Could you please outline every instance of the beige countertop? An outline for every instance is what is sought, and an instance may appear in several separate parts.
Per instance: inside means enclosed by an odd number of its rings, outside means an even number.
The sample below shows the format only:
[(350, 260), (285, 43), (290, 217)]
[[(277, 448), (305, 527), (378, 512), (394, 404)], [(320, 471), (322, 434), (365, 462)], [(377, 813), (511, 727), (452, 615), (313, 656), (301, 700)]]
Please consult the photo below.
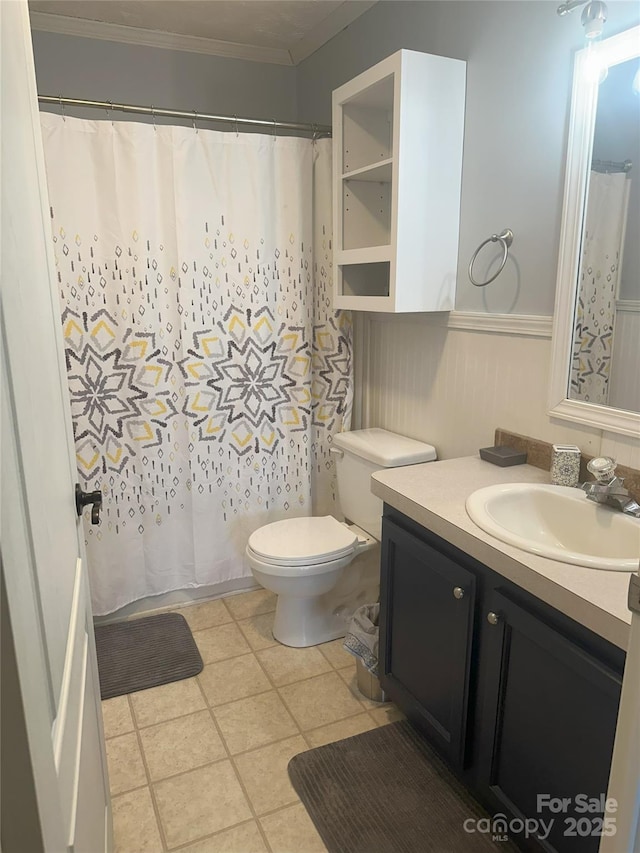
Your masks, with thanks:
[(413, 520), (537, 597), (621, 648), (627, 649), (631, 613), (626, 605), (630, 573), (588, 569), (537, 556), (501, 542), (479, 528), (468, 516), (465, 507), (466, 497), (478, 488), (503, 483), (549, 483), (549, 472), (527, 465), (501, 468), (474, 456), (382, 470), (372, 476), (371, 488), (374, 494)]

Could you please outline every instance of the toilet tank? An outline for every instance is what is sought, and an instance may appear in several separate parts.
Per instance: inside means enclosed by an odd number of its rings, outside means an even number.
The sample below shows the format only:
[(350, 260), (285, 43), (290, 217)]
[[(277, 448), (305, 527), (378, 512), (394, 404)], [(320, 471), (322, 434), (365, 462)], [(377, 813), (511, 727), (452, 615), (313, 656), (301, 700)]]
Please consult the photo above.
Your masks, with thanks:
[(382, 501), (370, 492), (370, 479), (372, 473), (381, 469), (421, 463), (435, 460), (437, 456), (434, 446), (393, 433), (383, 429), (375, 428), (338, 433), (332, 438), (335, 450), (339, 501), (344, 517), (380, 541), (381, 534)]

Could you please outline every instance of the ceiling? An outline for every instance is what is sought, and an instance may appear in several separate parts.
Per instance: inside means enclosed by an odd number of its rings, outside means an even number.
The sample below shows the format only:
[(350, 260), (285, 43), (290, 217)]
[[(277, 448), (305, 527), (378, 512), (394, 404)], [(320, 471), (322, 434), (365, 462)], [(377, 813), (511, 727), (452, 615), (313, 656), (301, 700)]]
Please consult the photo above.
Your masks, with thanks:
[(291, 65), (296, 64), (322, 45), (374, 4), (365, 0), (29, 0), (33, 29), (186, 50)]

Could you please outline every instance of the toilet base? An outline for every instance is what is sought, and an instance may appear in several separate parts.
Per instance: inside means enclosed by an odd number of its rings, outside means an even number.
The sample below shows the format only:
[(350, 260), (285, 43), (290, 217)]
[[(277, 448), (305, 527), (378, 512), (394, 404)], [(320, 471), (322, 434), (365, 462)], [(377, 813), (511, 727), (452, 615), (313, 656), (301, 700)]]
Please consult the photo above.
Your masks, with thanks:
[(273, 629), (273, 637), (282, 644), (293, 647), (306, 647), (321, 644), (344, 636), (347, 629), (347, 619), (337, 617), (327, 611), (325, 596), (302, 599), (279, 595), (277, 601)]
[(379, 572), (380, 550), (379, 543), (375, 543), (373, 547), (356, 556), (345, 570), (337, 584), (328, 593), (308, 597), (290, 596), (279, 592), (277, 600), (272, 636), (279, 642), (290, 647), (307, 647), (328, 642), (345, 636), (353, 613), (359, 606), (376, 602), (379, 597)]

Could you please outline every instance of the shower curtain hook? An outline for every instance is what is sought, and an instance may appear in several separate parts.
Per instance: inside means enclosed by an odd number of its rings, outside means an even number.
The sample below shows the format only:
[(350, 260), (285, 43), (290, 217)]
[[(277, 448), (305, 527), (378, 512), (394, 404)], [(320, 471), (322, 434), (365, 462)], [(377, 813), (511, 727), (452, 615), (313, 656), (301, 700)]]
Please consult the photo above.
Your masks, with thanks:
[(193, 110), (194, 117), (193, 120), (193, 128), (196, 134), (198, 134), (198, 128), (196, 124), (197, 116), (198, 115), (196, 110)]
[(273, 130), (273, 136), (274, 142), (277, 138), (277, 122), (274, 118), (273, 125), (274, 129)]
[(64, 106), (62, 102), (62, 95), (59, 95), (59, 103), (63, 120), (65, 123), (66, 121), (66, 117), (64, 109)]
[(110, 106), (111, 114), (111, 122), (113, 128), (114, 126), (113, 114), (114, 108), (113, 103), (110, 99), (108, 102)]
[(235, 129), (236, 138), (238, 138), (239, 134), (238, 127), (238, 119), (237, 115), (238, 114), (234, 115)]
[(151, 106), (151, 111), (154, 129), (154, 131), (158, 132), (157, 131), (157, 127), (156, 124), (154, 108), (152, 104)]
[(314, 145), (318, 137), (318, 128), (316, 123), (312, 123), (312, 142)]

